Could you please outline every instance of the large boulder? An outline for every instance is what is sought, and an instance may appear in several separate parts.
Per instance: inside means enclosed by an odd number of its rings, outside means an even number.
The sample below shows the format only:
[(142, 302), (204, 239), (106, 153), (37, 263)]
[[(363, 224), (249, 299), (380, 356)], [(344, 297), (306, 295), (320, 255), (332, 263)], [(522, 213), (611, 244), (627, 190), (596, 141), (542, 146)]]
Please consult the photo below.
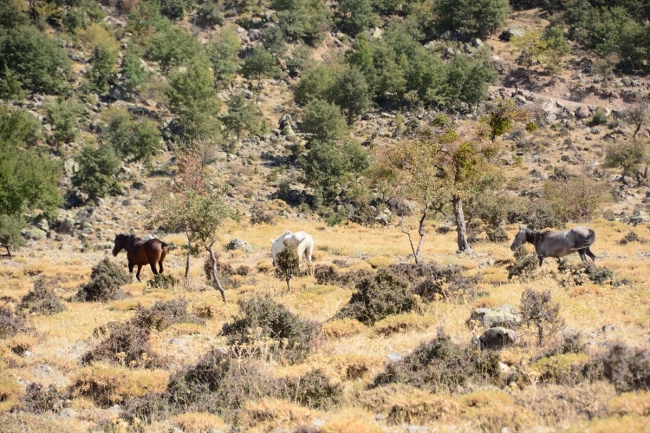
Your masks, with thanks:
[(504, 327), (513, 329), (521, 325), (521, 318), (515, 311), (514, 307), (508, 304), (503, 305), (494, 309), (486, 308), (479, 308), (474, 310), (467, 322), (470, 327), (474, 322), (486, 328), (500, 327)]
[(21, 233), (25, 239), (30, 240), (38, 240), (43, 238), (46, 236), (46, 232), (38, 228), (34, 227), (31, 228), (23, 231)]
[(251, 251), (251, 247), (249, 243), (240, 239), (236, 238), (234, 239), (233, 239), (227, 244), (226, 249), (229, 250), (241, 250), (246, 252), (250, 252)]
[(504, 347), (516, 344), (519, 340), (519, 335), (513, 330), (502, 327), (495, 327), (487, 330), (478, 338), (481, 350), (489, 350), (500, 349)]
[(500, 40), (505, 41), (509, 41), (513, 38), (518, 37), (522, 37), (525, 35), (525, 31), (522, 27), (518, 26), (513, 26), (503, 31), (499, 37)]
[(591, 113), (588, 107), (584, 106), (580, 106), (575, 112), (575, 116), (579, 119), (583, 119), (587, 118), (591, 116)]

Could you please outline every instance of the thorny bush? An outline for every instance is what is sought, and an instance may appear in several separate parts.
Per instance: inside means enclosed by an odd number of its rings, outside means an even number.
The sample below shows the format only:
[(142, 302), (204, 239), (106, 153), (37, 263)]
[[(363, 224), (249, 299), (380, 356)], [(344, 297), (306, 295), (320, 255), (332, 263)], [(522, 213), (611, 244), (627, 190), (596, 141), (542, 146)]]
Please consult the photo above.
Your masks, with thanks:
[(413, 353), (402, 360), (388, 365), (385, 371), (379, 374), (375, 379), (371, 387), (377, 387), (393, 383), (401, 383), (418, 387), (435, 393), (443, 391), (455, 392), (469, 384), (477, 384), (496, 383), (500, 377), (499, 354), (493, 351), (481, 351), (474, 346), (454, 344), (449, 337), (440, 330), (438, 336), (416, 348)]
[(152, 306), (148, 308), (144, 308), (139, 304), (137, 304), (135, 317), (131, 319), (131, 323), (138, 327), (142, 328), (155, 329), (159, 331), (163, 330), (176, 323), (194, 323), (202, 325), (205, 323), (202, 319), (187, 311), (188, 300), (182, 299), (176, 299), (165, 302), (158, 301)]
[(81, 359), (83, 364), (89, 364), (96, 361), (105, 361), (131, 368), (148, 368), (161, 366), (165, 363), (158, 355), (154, 353), (149, 342), (151, 330), (141, 328), (128, 322), (112, 331), (109, 337), (93, 349), (85, 354)]
[(82, 301), (99, 301), (104, 302), (122, 298), (124, 295), (120, 287), (131, 282), (132, 277), (106, 258), (92, 268), (91, 277), (91, 281), (80, 288), (77, 294), (77, 298)]
[(508, 275), (508, 279), (511, 279), (515, 277), (525, 281), (532, 278), (533, 275), (538, 266), (538, 260), (537, 255), (527, 252), (525, 247), (521, 246), (516, 250), (514, 255), (515, 259), (515, 262), (507, 267)]
[(546, 336), (564, 328), (564, 319), (559, 315), (560, 305), (551, 303), (551, 290), (543, 291), (538, 291), (531, 288), (526, 288), (522, 294), (520, 308), (520, 313), (522, 320), (522, 325), (532, 325), (536, 328), (538, 337), (538, 345), (543, 345)]
[(0, 307), (0, 339), (8, 339), (21, 332), (26, 332), (32, 329), (26, 325), (24, 318), (15, 314), (7, 307)]
[(26, 310), (32, 313), (37, 313), (45, 315), (53, 315), (66, 310), (65, 306), (54, 293), (53, 290), (45, 288), (46, 280), (42, 277), (35, 280), (33, 290), (23, 297), (21, 303), (18, 308), (20, 310)]

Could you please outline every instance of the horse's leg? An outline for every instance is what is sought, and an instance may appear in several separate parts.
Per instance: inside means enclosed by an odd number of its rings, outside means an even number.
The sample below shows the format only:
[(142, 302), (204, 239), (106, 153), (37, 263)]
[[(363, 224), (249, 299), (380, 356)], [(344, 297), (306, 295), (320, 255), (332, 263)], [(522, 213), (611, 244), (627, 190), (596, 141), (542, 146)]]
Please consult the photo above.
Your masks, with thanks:
[(586, 253), (586, 248), (585, 248), (578, 250), (578, 252), (582, 261), (585, 262), (587, 262)]
[(540, 268), (543, 264), (544, 259), (545, 257), (541, 255), (538, 255), (539, 263)]
[(134, 264), (134, 263), (129, 261), (128, 266), (130, 275), (131, 274), (133, 274)]
[(591, 252), (590, 247), (587, 247), (586, 249), (586, 253), (595, 263), (596, 256)]
[(138, 282), (141, 282), (140, 278), (140, 274), (142, 265), (137, 265), (136, 280), (137, 278)]
[(158, 271), (156, 267), (156, 260), (154, 259), (149, 259), (149, 263), (151, 268), (154, 275), (158, 275)]

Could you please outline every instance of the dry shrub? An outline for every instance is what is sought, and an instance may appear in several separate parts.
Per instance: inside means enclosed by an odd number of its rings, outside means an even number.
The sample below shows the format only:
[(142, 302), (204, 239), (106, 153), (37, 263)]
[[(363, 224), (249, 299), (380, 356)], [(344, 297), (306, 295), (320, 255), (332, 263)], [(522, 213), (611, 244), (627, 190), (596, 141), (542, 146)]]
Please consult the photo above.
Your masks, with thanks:
[(394, 394), (387, 399), (386, 406), (386, 413), (388, 421), (392, 424), (399, 425), (404, 423), (411, 424), (426, 424), (443, 420), (448, 420), (458, 414), (459, 406), (448, 396), (434, 394), (418, 389), (414, 389), (407, 393)]
[(166, 370), (127, 369), (102, 363), (96, 363), (79, 371), (70, 388), (72, 396), (83, 396), (91, 398), (95, 403), (102, 407), (107, 407), (117, 403), (121, 403), (126, 400), (144, 396), (151, 393), (161, 393), (167, 385), (169, 376)]
[(570, 354), (561, 354), (543, 358), (532, 364), (530, 368), (536, 371), (540, 374), (541, 381), (546, 383), (563, 384), (568, 384), (573, 385), (585, 379), (582, 373), (585, 367), (589, 361), (589, 357), (585, 354), (568, 353)]
[(375, 274), (367, 269), (352, 269), (344, 274), (340, 273), (336, 267), (332, 265), (316, 265), (314, 272), (314, 276), (318, 284), (323, 285), (334, 285), (342, 287), (353, 287), (365, 279), (369, 278)]
[(45, 279), (41, 277), (35, 281), (33, 290), (23, 297), (21, 303), (18, 308), (20, 310), (26, 310), (32, 313), (47, 315), (53, 315), (66, 310), (66, 308), (56, 296), (52, 290), (45, 287), (46, 283)]
[(513, 396), (499, 390), (488, 389), (490, 390), (479, 390), (462, 396), (458, 399), (460, 406), (461, 416), (469, 420), (478, 427), (479, 431), (500, 433), (505, 426), (514, 431), (520, 431), (525, 427), (535, 423), (536, 419), (535, 414), (529, 410), (515, 405)]
[(30, 335), (23, 334), (19, 334), (6, 341), (6, 345), (11, 349), (11, 351), (17, 355), (22, 356), (28, 351), (32, 349), (36, 341), (34, 337)]
[(558, 331), (564, 327), (564, 319), (559, 315), (560, 305), (552, 303), (550, 290), (545, 291), (526, 288), (522, 294), (519, 311), (522, 319), (522, 326), (530, 325), (536, 328), (538, 340), (540, 347), (544, 342), (544, 338)]
[(608, 353), (604, 355), (600, 361), (603, 366), (603, 373), (606, 378), (611, 381), (618, 391), (623, 392), (638, 390), (650, 390), (650, 350), (646, 348), (630, 348), (621, 343), (617, 343), (613, 345)]
[(644, 244), (648, 242), (644, 239), (640, 238), (637, 234), (632, 231), (631, 231), (625, 235), (619, 242), (620, 245), (626, 245), (629, 243), (633, 243), (638, 242), (642, 244)]
[(36, 414), (43, 414), (49, 412), (57, 412), (63, 408), (64, 404), (69, 397), (67, 392), (60, 393), (54, 385), (50, 385), (45, 389), (41, 383), (32, 383), (27, 386), (25, 395), (19, 409)]
[(401, 264), (389, 266), (395, 272), (404, 275), (413, 285), (413, 291), (427, 301), (447, 300), (458, 301), (466, 301), (475, 298), (478, 294), (476, 290), (476, 286), (479, 282), (482, 276), (478, 275), (471, 277), (463, 276), (462, 267), (455, 265), (438, 265), (434, 263), (416, 265), (410, 264)]
[(191, 412), (178, 415), (171, 420), (172, 424), (176, 426), (186, 433), (209, 433), (210, 429), (215, 429), (224, 431), (228, 430), (225, 424), (221, 418), (213, 414), (204, 412)]
[(641, 416), (650, 416), (650, 392), (644, 391), (640, 391), (638, 392), (634, 392), (624, 393), (611, 399), (607, 405), (607, 414), (623, 416), (629, 414)]
[(349, 302), (335, 315), (333, 319), (353, 318), (370, 325), (391, 315), (409, 312), (417, 309), (417, 301), (409, 289), (408, 280), (402, 276), (392, 272), (388, 269), (381, 269), (372, 277), (365, 278), (356, 285), (356, 291), (352, 296)]
[(125, 272), (106, 258), (92, 268), (91, 277), (91, 281), (80, 288), (77, 294), (77, 299), (88, 302), (95, 301), (105, 302), (121, 298), (125, 295), (119, 287), (130, 283), (133, 277)]
[(555, 278), (563, 287), (571, 288), (577, 285), (582, 285), (590, 281), (595, 284), (603, 285), (606, 284), (614, 284), (614, 274), (612, 270), (603, 266), (597, 266), (592, 263), (587, 263), (581, 262), (577, 264), (570, 264), (567, 260), (563, 260), (558, 265), (559, 275)]
[(394, 383), (403, 383), (434, 392), (446, 390), (453, 392), (472, 383), (495, 383), (500, 379), (499, 357), (498, 353), (491, 351), (481, 351), (474, 346), (454, 344), (449, 337), (440, 330), (438, 336), (432, 340), (417, 347), (414, 352), (401, 361), (387, 365), (386, 370), (376, 377), (372, 386), (376, 387)]
[(425, 316), (415, 313), (407, 313), (399, 315), (391, 316), (376, 323), (373, 330), (378, 334), (387, 336), (396, 333), (410, 331), (423, 331), (436, 324), (436, 319), (431, 316)]
[(17, 412), (10, 412), (0, 413), (0, 423), (3, 433), (59, 433), (63, 432), (70, 433), (88, 433), (88, 423), (80, 420), (70, 419), (56, 419), (19, 411)]
[(282, 379), (280, 382), (281, 390), (281, 394), (288, 399), (310, 408), (327, 410), (339, 404), (343, 395), (343, 388), (341, 384), (332, 382), (328, 376), (320, 369), (315, 369), (301, 376)]
[(6, 339), (12, 337), (18, 333), (30, 331), (32, 329), (27, 326), (23, 317), (15, 314), (8, 308), (3, 306), (4, 307), (0, 307), (0, 339)]
[[(252, 362), (241, 362), (226, 351), (214, 349), (202, 358), (194, 365), (188, 367), (176, 375), (170, 382), (164, 398), (179, 412), (206, 412), (215, 413), (230, 423), (247, 401), (260, 399), (269, 396), (278, 395), (278, 385), (277, 381), (262, 374), (258, 365)], [(155, 413), (144, 414), (144, 419), (151, 419), (156, 417)], [(140, 411), (143, 417), (141, 406)]]
[(249, 266), (245, 265), (240, 265), (235, 271), (236, 275), (243, 276), (243, 277), (247, 276), (251, 273), (251, 269)]
[(258, 224), (262, 224), (275, 225), (274, 216), (273, 212), (266, 210), (260, 203), (255, 203), (250, 209), (250, 223), (254, 225)]
[(310, 427), (306, 429), (302, 428), (298, 429), (295, 433), (381, 433), (385, 433), (385, 428), (375, 422), (372, 418), (372, 414), (367, 413), (356, 409), (347, 409), (336, 414), (322, 427), (318, 428)]
[(533, 363), (543, 358), (551, 357), (556, 355), (571, 354), (582, 354), (586, 353), (586, 347), (581, 333), (568, 331), (559, 335), (559, 337), (551, 341), (544, 347), (540, 353), (534, 355), (531, 360)]
[(321, 324), (307, 319), (302, 319), (289, 311), (281, 304), (277, 303), (270, 298), (255, 297), (249, 300), (239, 302), (240, 314), (232, 323), (225, 323), (220, 334), (228, 337), (228, 345), (247, 345), (253, 343), (257, 340), (270, 339), (276, 343), (270, 348), (272, 353), (280, 354), (285, 360), (291, 363), (297, 362), (303, 359), (311, 353), (321, 330)]
[(160, 331), (165, 329), (172, 325), (179, 323), (191, 323), (204, 325), (204, 320), (188, 312), (187, 309), (188, 301), (184, 299), (177, 299), (164, 302), (158, 301), (151, 307), (145, 308), (139, 304), (137, 304), (135, 317), (129, 322), (140, 328), (155, 329)]
[(202, 304), (200, 305), (195, 305), (193, 309), (195, 316), (205, 320), (214, 318), (216, 312), (214, 306), (207, 304)]
[(342, 363), (345, 369), (345, 378), (352, 380), (356, 380), (362, 378), (365, 374), (369, 372), (371, 367), (376, 364), (376, 359), (372, 359), (362, 355), (349, 354), (343, 357)]
[(521, 406), (536, 413), (538, 418), (543, 421), (546, 425), (555, 426), (567, 420), (586, 420), (605, 415), (606, 402), (615, 395), (615, 390), (611, 385), (601, 382), (592, 383), (584, 382), (575, 386), (557, 385), (550, 385), (542, 387), (529, 387), (514, 394), (517, 405)]
[(256, 268), (258, 272), (265, 274), (269, 272), (273, 269), (273, 265), (271, 261), (267, 261), (263, 260), (264, 261), (260, 261), (256, 264)]
[(126, 323), (111, 332), (110, 336), (93, 349), (82, 356), (81, 361), (84, 364), (88, 364), (98, 361), (106, 361), (126, 367), (133, 368), (148, 368), (164, 365), (163, 359), (153, 351), (149, 342), (150, 334), (151, 330), (141, 328), (131, 323)]
[(255, 427), (264, 431), (273, 431), (273, 429), (279, 430), (280, 427), (292, 427), (309, 423), (314, 418), (314, 413), (309, 409), (304, 407), (287, 401), (270, 398), (265, 398), (258, 401), (250, 401), (246, 403), (242, 412), (241, 421), (241, 425), (247, 427)]
[(22, 393), (20, 385), (9, 371), (4, 363), (0, 360), (0, 413), (11, 408), (16, 402)]
[(322, 329), (323, 335), (328, 338), (341, 338), (354, 336), (365, 331), (367, 327), (355, 319), (345, 318), (346, 319), (335, 320), (324, 323)]

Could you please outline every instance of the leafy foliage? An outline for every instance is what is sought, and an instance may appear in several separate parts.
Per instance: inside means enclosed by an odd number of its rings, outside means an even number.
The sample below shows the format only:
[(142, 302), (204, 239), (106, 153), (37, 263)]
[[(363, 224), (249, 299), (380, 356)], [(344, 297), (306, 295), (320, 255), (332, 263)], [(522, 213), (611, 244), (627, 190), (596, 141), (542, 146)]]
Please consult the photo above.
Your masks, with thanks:
[(106, 129), (102, 131), (102, 139), (104, 143), (112, 148), (117, 150), (122, 157), (130, 157), (134, 160), (148, 160), (158, 152), (162, 147), (162, 143), (160, 133), (154, 123), (145, 119), (138, 122), (134, 122), (131, 115), (125, 110), (114, 109), (107, 112), (106, 119), (107, 125)]
[(303, 112), (302, 127), (302, 131), (307, 135), (308, 143), (327, 143), (336, 142), (344, 139), (348, 134), (348, 128), (344, 118), (340, 110), (337, 106), (320, 99), (314, 99), (308, 103)]
[(564, 320), (559, 316), (560, 304), (552, 304), (550, 290), (544, 291), (538, 291), (531, 288), (526, 288), (522, 294), (520, 309), (520, 313), (523, 325), (532, 325), (537, 329), (538, 337), (538, 344), (541, 346), (544, 342), (545, 336), (560, 329), (564, 326)]
[(300, 39), (310, 44), (314, 45), (323, 39), (324, 32), (328, 31), (332, 21), (332, 13), (329, 7), (321, 0), (274, 0), (271, 5), (272, 9), (279, 11), (280, 26), (286, 35), (290, 38), (296, 40)]
[(572, 220), (575, 221), (586, 221), (592, 218), (601, 208), (604, 203), (609, 199), (607, 189), (605, 185), (591, 178), (585, 174), (565, 180), (548, 181), (544, 187), (544, 196), (551, 206), (555, 214), (564, 222)]
[(86, 194), (91, 198), (100, 198), (119, 193), (121, 186), (116, 177), (121, 165), (121, 160), (117, 153), (109, 146), (100, 146), (96, 148), (92, 146), (86, 146), (76, 158), (79, 165), (79, 170), (72, 176), (72, 184)]
[(241, 71), (244, 77), (249, 78), (254, 78), (258, 80), (276, 75), (279, 71), (276, 58), (262, 45), (258, 45), (253, 50), (253, 54), (245, 59)]
[(289, 292), (291, 291), (290, 280), (298, 273), (299, 269), (300, 261), (295, 249), (293, 248), (285, 242), (284, 248), (276, 257), (276, 277), (285, 280)]
[(245, 96), (242, 94), (232, 95), (227, 103), (228, 111), (226, 115), (221, 118), (222, 122), (227, 129), (235, 133), (238, 139), (246, 130), (253, 135), (258, 136), (262, 135), (268, 130), (268, 126), (263, 115), (257, 106), (253, 103), (247, 103)]
[(206, 51), (211, 63), (215, 81), (215, 84), (222, 82), (229, 83), (233, 80), (234, 75), (237, 70), (239, 61), (238, 54), (240, 44), (240, 40), (235, 31), (229, 27), (222, 27), (214, 37), (210, 41), (207, 45)]
[(437, 17), (436, 25), (439, 33), (446, 31), (458, 32), (463, 38), (476, 37), (486, 38), (496, 31), (503, 23), (510, 13), (511, 9), (509, 2), (505, 0), (480, 0), (476, 1), (466, 0), (442, 0), (434, 4), (434, 12)]
[(50, 140), (58, 147), (61, 143), (70, 143), (76, 140), (79, 136), (79, 119), (84, 112), (83, 108), (73, 100), (64, 100), (59, 98), (46, 106), (47, 118), (53, 129)]
[(169, 72), (173, 67), (185, 65), (191, 60), (198, 55), (201, 50), (201, 46), (197, 39), (192, 35), (188, 33), (180, 26), (175, 26), (168, 22), (164, 21), (160, 28), (159, 32), (152, 36), (148, 45), (147, 56), (149, 60), (158, 61), (164, 72)]

